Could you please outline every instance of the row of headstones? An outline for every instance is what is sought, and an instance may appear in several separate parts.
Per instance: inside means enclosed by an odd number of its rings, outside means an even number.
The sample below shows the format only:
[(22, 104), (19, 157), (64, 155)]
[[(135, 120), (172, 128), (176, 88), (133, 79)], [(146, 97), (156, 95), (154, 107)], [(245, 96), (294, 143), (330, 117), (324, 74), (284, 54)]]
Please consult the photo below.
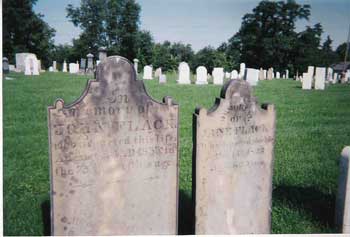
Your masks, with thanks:
[(324, 90), (325, 88), (326, 83), (330, 83), (334, 84), (338, 83), (339, 79), (341, 79), (341, 83), (347, 83), (350, 79), (350, 70), (347, 70), (346, 74), (342, 77), (337, 73), (333, 73), (333, 69), (332, 68), (318, 67), (309, 66), (307, 72), (302, 74), (304, 75), (298, 79), (302, 82), (302, 89), (305, 90), (309, 90), (313, 88), (316, 90)]
[[(94, 69), (94, 63), (93, 58), (94, 58), (93, 54), (89, 53), (87, 56), (87, 61), (85, 58), (81, 58), (80, 63), (80, 65), (78, 61), (75, 63), (69, 63), (69, 71), (71, 74), (82, 73), (92, 73)], [(57, 62), (55, 61), (53, 61), (53, 65), (49, 67), (49, 71), (52, 72), (57, 72)], [(62, 72), (68, 72), (67, 68), (67, 64), (65, 60), (64, 61), (62, 65)], [(100, 62), (100, 60), (96, 60), (96, 67)]]
[[(97, 80), (89, 82), (83, 97), (67, 107), (60, 98), (49, 110), (49, 145), (50, 149), (52, 230), (52, 235), (102, 235), (177, 234), (179, 191), (179, 106), (166, 96), (160, 104), (147, 95), (143, 81), (138, 80), (135, 71), (129, 61), (121, 57), (115, 56), (101, 62), (103, 66), (97, 68)], [(276, 117), (274, 106), (265, 104), (260, 107), (256, 99), (251, 93), (251, 87), (248, 82), (241, 80), (231, 80), (223, 86), (220, 96), (211, 110), (200, 108), (194, 112), (193, 181), (193, 199), (195, 203), (195, 234), (257, 234), (270, 233), (271, 225), (271, 213), (272, 179)], [(350, 184), (348, 172), (350, 151), (349, 147), (344, 153), (345, 158), (341, 163), (341, 173), (337, 209), (337, 222), (344, 226), (343, 231), (349, 231), (350, 221), (350, 195), (346, 193)]]
[[(237, 70), (233, 70), (231, 73), (227, 72), (225, 73), (223, 68), (218, 67), (213, 69), (212, 73), (213, 79), (213, 84), (220, 85), (224, 84), (224, 78), (231, 79), (243, 79), (249, 82), (253, 86), (257, 85), (258, 80), (264, 80), (266, 79), (271, 80), (274, 78), (280, 78), (280, 74), (278, 71), (275, 75), (271, 67), (268, 72), (262, 69), (259, 70), (250, 68), (246, 68), (244, 63), (240, 63), (240, 74)], [(190, 70), (189, 65), (185, 62), (180, 62), (178, 69), (178, 78), (177, 82), (180, 84), (191, 84), (190, 75)], [(210, 76), (204, 66), (199, 66), (196, 70), (196, 80), (195, 84), (199, 85), (203, 85), (208, 84), (208, 79)], [(148, 80), (153, 80), (153, 71), (152, 66), (146, 65), (143, 71), (143, 79)], [(155, 72), (155, 77), (159, 77), (159, 82), (162, 83), (166, 82), (166, 77), (162, 73), (161, 68), (158, 68)], [(134, 61), (135, 70), (137, 70), (137, 62)], [(285, 74), (288, 75), (288, 69)]]

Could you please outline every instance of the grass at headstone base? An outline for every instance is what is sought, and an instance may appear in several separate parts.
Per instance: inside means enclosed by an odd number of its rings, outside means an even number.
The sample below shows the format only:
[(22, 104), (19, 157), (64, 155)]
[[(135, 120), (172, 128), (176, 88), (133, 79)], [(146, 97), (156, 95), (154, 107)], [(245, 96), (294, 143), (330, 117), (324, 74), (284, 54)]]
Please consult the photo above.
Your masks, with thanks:
[[(276, 105), (277, 119), (273, 184), (272, 233), (320, 233), (335, 232), (334, 223), (334, 211), (338, 172), (338, 160), (343, 147), (350, 144), (350, 85), (329, 85), (325, 91), (305, 91), (301, 89), (301, 83), (291, 80), (275, 80), (271, 81), (260, 81), (254, 92), (260, 103), (267, 101)], [(15, 73), (7, 74), (16, 80), (3, 80), (4, 146), (4, 223), (5, 235), (50, 235), (49, 170), (47, 116), (47, 107), (53, 104), (56, 98), (63, 98), (66, 104), (71, 103), (81, 95), (85, 88), (88, 77), (73, 75), (66, 73), (46, 73), (31, 77)], [(158, 84), (158, 80), (145, 80), (148, 93), (159, 101), (169, 94), (180, 106), (180, 189), (179, 234), (191, 233), (193, 224), (193, 206), (191, 202), (192, 146), (192, 114), (197, 106), (209, 108), (214, 104), (215, 97), (219, 97), (221, 86), (209, 85), (176, 85), (177, 74), (167, 74), (167, 84)]]

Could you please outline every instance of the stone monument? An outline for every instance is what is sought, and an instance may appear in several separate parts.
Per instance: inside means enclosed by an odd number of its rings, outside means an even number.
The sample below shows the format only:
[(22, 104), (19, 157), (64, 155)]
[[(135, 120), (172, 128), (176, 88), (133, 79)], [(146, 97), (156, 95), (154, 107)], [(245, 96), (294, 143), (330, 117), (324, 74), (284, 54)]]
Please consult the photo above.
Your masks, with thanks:
[(195, 187), (195, 198), (196, 202), (195, 213), (195, 235), (267, 234), (271, 232), (271, 203), (275, 129), (275, 113), (274, 106), (265, 104), (261, 109), (256, 100), (251, 94), (251, 88), (247, 82), (242, 80), (231, 80), (223, 87), (220, 98), (216, 100), (215, 105), (209, 111), (203, 108), (197, 109), (194, 118), (195, 133), (194, 137)]
[(146, 80), (152, 80), (153, 78), (153, 71), (152, 66), (146, 65), (145, 67), (144, 65), (143, 79)]
[(93, 69), (94, 67), (93, 62), (93, 58), (94, 58), (93, 54), (89, 53), (88, 55), (87, 53), (87, 64), (86, 73), (89, 74), (93, 74)]
[(138, 74), (138, 66), (139, 60), (135, 58), (133, 61), (134, 63), (134, 68), (137, 74)]
[(223, 85), (224, 79), (224, 68), (220, 67), (215, 67), (217, 68), (214, 68), (212, 72), (213, 80), (213, 84), (218, 85)]
[(102, 61), (97, 68), (96, 80), (90, 80), (83, 95), (71, 105), (65, 105), (62, 99), (57, 100), (54, 106), (48, 108), (49, 143), (51, 186), (51, 235), (155, 235), (162, 234), (173, 235), (177, 234), (178, 186), (178, 114), (179, 108), (170, 97), (165, 97), (162, 103), (155, 101), (147, 94), (142, 80), (137, 80), (133, 65), (126, 59), (118, 56), (112, 56)]
[(3, 66), (2, 70), (4, 74), (8, 74), (10, 70), (9, 69), (9, 62), (7, 58), (5, 57), (3, 57), (2, 64), (2, 68)]
[(203, 85), (208, 84), (207, 70), (206, 67), (202, 66), (198, 66), (200, 67), (197, 67), (196, 72), (196, 80), (195, 84), (199, 85)]
[(189, 66), (186, 62), (182, 62), (179, 64), (178, 71), (178, 81), (176, 81), (180, 84), (191, 84), (190, 75), (190, 70)]

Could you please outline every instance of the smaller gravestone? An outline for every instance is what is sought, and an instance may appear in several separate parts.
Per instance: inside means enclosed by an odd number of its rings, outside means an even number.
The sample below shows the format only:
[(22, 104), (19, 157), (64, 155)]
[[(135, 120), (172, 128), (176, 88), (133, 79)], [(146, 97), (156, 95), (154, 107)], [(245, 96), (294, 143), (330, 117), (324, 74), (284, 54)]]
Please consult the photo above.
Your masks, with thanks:
[(261, 68), (260, 67), (259, 74), (259, 80), (264, 80), (264, 70)]
[(226, 79), (230, 79), (231, 74), (229, 72), (225, 72), (225, 77)]
[(267, 80), (267, 70), (263, 70), (264, 72), (264, 80)]
[(166, 75), (165, 74), (161, 74), (159, 77), (159, 83), (161, 84), (165, 84), (167, 81)]
[(208, 75), (206, 67), (202, 66), (198, 66), (200, 67), (197, 67), (196, 72), (196, 80), (195, 84), (200, 85), (208, 84), (208, 78), (207, 73)]
[(342, 151), (339, 165), (340, 167), (340, 171), (338, 181), (338, 190), (336, 202), (335, 222), (336, 226), (340, 233), (350, 234), (350, 179), (349, 170), (350, 150), (350, 146), (346, 146)]
[(182, 62), (179, 64), (178, 71), (178, 81), (176, 81), (180, 84), (191, 84), (190, 77), (190, 70), (189, 66), (186, 62)]
[(53, 67), (51, 65), (49, 68), (49, 72), (53, 72)]
[(158, 68), (156, 69), (154, 74), (155, 78), (159, 78), (162, 73), (162, 69), (160, 68)]
[(218, 85), (222, 85), (224, 80), (224, 68), (214, 68), (212, 72), (213, 78), (213, 84)]
[(145, 67), (144, 65), (143, 75), (143, 79), (146, 80), (152, 80), (153, 78), (153, 71), (152, 66), (146, 65)]
[(101, 61), (107, 58), (107, 51), (106, 47), (101, 47), (98, 49), (99, 61)]
[(246, 66), (245, 63), (241, 63), (240, 66), (239, 79), (243, 79), (245, 76), (245, 70)]
[(53, 71), (56, 72), (57, 72), (57, 62), (55, 61), (53, 61)]
[(286, 78), (289, 79), (289, 70), (287, 68), (286, 73)]
[(247, 68), (246, 71), (246, 75), (245, 79), (249, 84), (251, 86), (256, 86), (258, 84), (259, 78), (259, 70), (250, 68)]
[(93, 66), (94, 68), (93, 62), (93, 58), (94, 58), (93, 54), (89, 53), (87, 56), (87, 66), (86, 73), (91, 74), (93, 73)]
[(278, 79), (282, 78), (280, 76), (280, 72), (276, 72), (276, 78)]
[(67, 72), (67, 64), (65, 60), (64, 59), (63, 66), (63, 70), (61, 71), (66, 72)]
[(80, 63), (80, 69), (84, 71), (85, 71), (86, 67), (86, 59), (85, 58), (81, 58)]
[(312, 77), (310, 73), (303, 73), (302, 84), (302, 89), (305, 90), (311, 90), (312, 84)]
[(137, 74), (138, 72), (138, 66), (139, 60), (135, 58), (133, 61), (134, 63), (134, 68)]
[(79, 64), (77, 63), (69, 63), (69, 71), (71, 74), (75, 74), (79, 72)]
[(316, 67), (315, 80), (315, 90), (324, 90), (325, 88), (326, 71), (326, 68)]
[(3, 70), (2, 70), (4, 74), (8, 74), (10, 70), (9, 67), (9, 62), (7, 58), (5, 57), (4, 56), (2, 61), (3, 65), (1, 66), (3, 66)]
[(338, 73), (334, 73), (332, 83), (335, 84), (338, 82)]
[(9, 71), (16, 71), (15, 65), (13, 65), (9, 64)]
[(251, 88), (247, 82), (242, 80), (231, 80), (222, 88), (221, 97), (217, 99), (215, 105), (209, 111), (203, 108), (196, 110), (194, 117), (195, 135), (194, 147), (195, 181), (195, 235), (209, 235), (260, 234), (269, 234), (271, 227), (271, 212), (272, 180), (275, 133), (275, 106), (264, 104), (261, 109), (256, 99), (252, 95)]
[(267, 78), (268, 80), (272, 80), (273, 78), (273, 68), (269, 68), (268, 70), (268, 74)]
[(237, 70), (233, 70), (231, 73), (231, 79), (239, 79), (238, 71)]
[(40, 74), (39, 71), (38, 61), (35, 55), (33, 54), (29, 54), (25, 59), (25, 70), (24, 74), (27, 75), (38, 75)]

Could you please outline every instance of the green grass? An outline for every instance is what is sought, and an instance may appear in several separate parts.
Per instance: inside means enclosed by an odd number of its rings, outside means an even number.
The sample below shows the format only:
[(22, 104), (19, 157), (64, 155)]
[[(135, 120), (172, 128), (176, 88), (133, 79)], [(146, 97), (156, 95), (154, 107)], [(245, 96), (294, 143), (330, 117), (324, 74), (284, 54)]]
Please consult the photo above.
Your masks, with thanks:
[[(344, 146), (350, 144), (350, 85), (331, 85), (324, 91), (302, 91), (300, 82), (289, 80), (275, 80), (273, 81), (261, 81), (254, 91), (260, 103), (267, 102), (275, 104), (277, 112), (277, 120), (273, 188), (272, 233), (326, 233), (335, 231), (333, 223), (335, 198), (337, 186), (338, 162), (339, 154)], [(38, 235), (49, 234), (49, 163), (48, 152), (47, 107), (53, 104), (56, 98), (63, 98), (67, 104), (72, 102), (82, 94), (88, 77), (71, 75), (64, 73), (43, 73), (39, 76), (29, 77), (11, 72), (9, 76), (17, 79), (3, 81), (4, 121), (4, 227), (5, 235)], [(215, 97), (218, 97), (221, 87), (212, 85), (203, 86), (175, 84), (176, 75), (168, 74), (168, 83), (159, 85), (157, 80), (145, 81), (149, 94), (159, 100), (169, 94), (180, 106), (180, 233), (190, 233), (192, 224), (193, 207), (191, 203), (192, 115), (197, 106), (209, 108), (213, 105)]]

